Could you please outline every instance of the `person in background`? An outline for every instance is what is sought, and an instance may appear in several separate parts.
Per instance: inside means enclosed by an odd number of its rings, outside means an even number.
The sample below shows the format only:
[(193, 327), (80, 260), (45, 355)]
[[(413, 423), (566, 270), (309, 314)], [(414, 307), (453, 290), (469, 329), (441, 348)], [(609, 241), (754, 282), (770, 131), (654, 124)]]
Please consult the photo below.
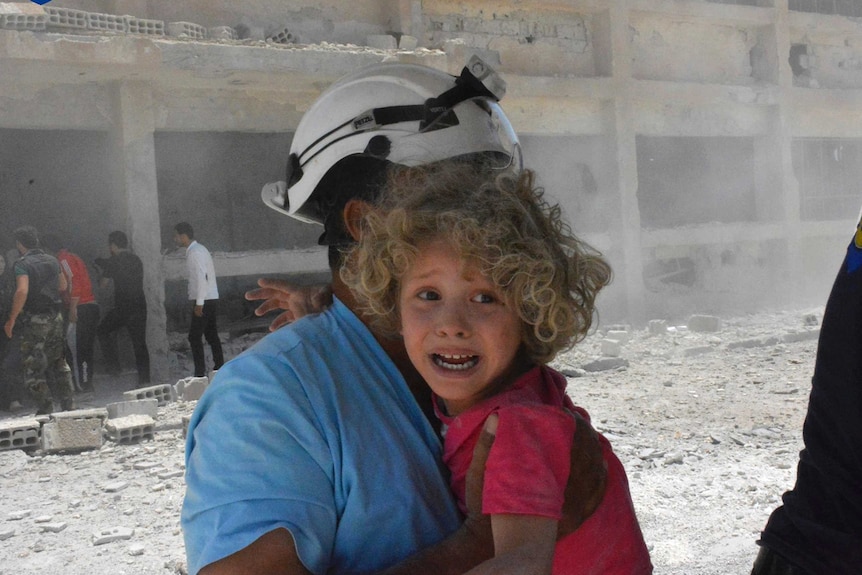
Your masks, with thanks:
[[(20, 339), (16, 336), (11, 339), (3, 333), (0, 337), (0, 408), (15, 411), (22, 408), (23, 388), (20, 366)], [(15, 289), (15, 284), (13, 266), (16, 258), (0, 255), (0, 319), (4, 324), (11, 310), (12, 300)]]
[(196, 241), (193, 228), (188, 222), (181, 222), (175, 225), (174, 241), (177, 246), (185, 248), (188, 272), (188, 298), (193, 302), (191, 323), (188, 336), (193, 358), (195, 378), (207, 376), (205, 357), (202, 337), (204, 337), (211, 348), (213, 363), (213, 370), (217, 371), (224, 363), (223, 352), (218, 332), (217, 321), (219, 295), (213, 261), (210, 252), (203, 245)]
[(466, 476), (481, 429), (490, 415), (498, 415), (494, 446), (486, 465), (482, 510), (490, 515), (496, 556), (468, 572), (472, 574), (532, 573), (626, 575), (647, 575), (653, 571), (630, 495), (625, 470), (606, 439), (600, 435), (608, 472), (608, 487), (601, 505), (579, 529), (556, 542), (575, 424), (570, 414), (578, 411), (589, 426), (589, 415), (566, 395), (566, 378), (546, 364), (586, 336), (593, 321), (596, 295), (611, 279), (611, 268), (601, 256), (575, 236), (561, 217), (560, 207), (545, 202), (530, 170), (483, 174), (466, 165), (442, 163), (435, 167), (394, 169), (380, 200), (361, 221), (359, 242), (347, 253), (340, 274), (379, 334), (402, 338), (409, 358), (434, 394), (434, 408), (445, 432), (443, 458), (451, 473), (450, 483), (462, 510), (466, 513)]
[(16, 285), (10, 313), (4, 327), (6, 337), (11, 339), (16, 331), (20, 331), (20, 350), (25, 388), (29, 391), (37, 407), (36, 415), (48, 414), (54, 410), (54, 400), (58, 400), (63, 411), (74, 409), (73, 390), (71, 371), (65, 359), (65, 343), (60, 293), (67, 288), (65, 276), (61, 272), (57, 259), (43, 251), (39, 246), (38, 232), (31, 226), (21, 226), (14, 231), (16, 246), (21, 257), (15, 262), (14, 269)]
[(108, 244), (111, 255), (108, 259), (98, 258), (95, 263), (101, 271), (100, 284), (105, 287), (113, 280), (114, 292), (114, 307), (105, 314), (97, 329), (101, 349), (106, 361), (108, 374), (118, 375), (121, 370), (117, 344), (115, 336), (118, 330), (124, 327), (128, 330), (135, 357), (138, 388), (150, 384), (150, 362), (146, 339), (147, 306), (143, 286), (143, 265), (139, 257), (130, 251), (126, 234), (121, 231), (114, 231), (109, 234)]
[(807, 412), (803, 427), (804, 449), (800, 452), (795, 487), (782, 495), (783, 504), (773, 511), (758, 541), (760, 548), (751, 575), (856, 575), (862, 572), (862, 214), (855, 233), (849, 245), (826, 304), (818, 345)]
[(80, 391), (93, 392), (92, 372), (96, 332), (100, 318), (100, 308), (93, 293), (91, 279), (86, 265), (80, 257), (66, 249), (64, 242), (55, 234), (44, 234), (43, 245), (57, 258), (68, 285), (68, 289), (62, 293), (68, 325), (67, 334), (68, 352), (74, 350), (71, 363), (74, 379)]

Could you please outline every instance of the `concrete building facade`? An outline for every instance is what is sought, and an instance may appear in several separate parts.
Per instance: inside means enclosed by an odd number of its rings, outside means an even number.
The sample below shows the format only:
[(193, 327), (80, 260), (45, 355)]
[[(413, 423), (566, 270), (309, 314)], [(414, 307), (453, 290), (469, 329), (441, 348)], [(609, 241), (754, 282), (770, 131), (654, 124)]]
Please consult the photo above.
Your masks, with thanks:
[(352, 1), (250, 0), (242, 3), (211, 0), (54, 0), (42, 6), (29, 2), (0, 2), (0, 229), (6, 233), (26, 222), (60, 234), (87, 262), (106, 253), (108, 232), (125, 230), (145, 264), (154, 377), (166, 374), (167, 333), (184, 302), (182, 255), (172, 251), (172, 225), (186, 219), (214, 254), (222, 292), (235, 296), (226, 307), (233, 320), (249, 312), (238, 297), (258, 276), (323, 277), (327, 259), (316, 243), (320, 228), (289, 220), (264, 207), (259, 198), (262, 184), (281, 178), (292, 133), (306, 108), (336, 78), (359, 67), (386, 60), (418, 62), (454, 73), (476, 52), (500, 70), (509, 85), (503, 104), (522, 140), (527, 165), (536, 168), (548, 195), (559, 201), (575, 229), (610, 258), (616, 279), (600, 300), (601, 321), (640, 324), (651, 318), (682, 319), (692, 313), (736, 313), (778, 306), (823, 304), (862, 200), (862, 11), (856, 2), (837, 0), (578, 0), (540, 1), (358, 0)]

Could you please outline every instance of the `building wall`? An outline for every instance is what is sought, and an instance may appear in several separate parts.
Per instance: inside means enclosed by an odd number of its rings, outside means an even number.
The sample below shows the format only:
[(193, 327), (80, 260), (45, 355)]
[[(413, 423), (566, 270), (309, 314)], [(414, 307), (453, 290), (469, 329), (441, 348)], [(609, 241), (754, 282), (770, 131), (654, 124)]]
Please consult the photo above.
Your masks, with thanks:
[[(290, 137), (305, 109), (332, 80), (363, 65), (390, 59), (422, 63), (456, 73), (471, 54), (480, 54), (504, 75), (509, 87), (503, 105), (522, 138), (527, 165), (536, 168), (549, 195), (559, 200), (578, 231), (610, 258), (616, 279), (601, 301), (602, 320), (641, 323), (656, 316), (679, 321), (694, 312), (727, 313), (773, 306), (822, 305), (857, 215), (859, 198), (857, 158), (862, 154), (862, 27), (850, 4), (835, 2), (827, 15), (810, 0), (591, 0), (506, 2), (478, 0), (249, 1), (55, 0), (45, 6), (164, 21), (167, 36), (66, 28), (27, 29), (5, 16), (13, 5), (37, 13), (29, 2), (5, 3), (0, 11), (0, 127), (2, 223), (36, 218), (69, 230), (84, 251), (97, 252), (107, 227), (129, 228), (153, 266), (150, 278), (154, 310), (172, 298), (184, 273), (181, 258), (168, 250), (173, 220), (190, 219), (215, 251), (220, 275), (238, 278), (235, 289), (257, 275), (320, 273), (326, 261), (314, 241), (319, 230), (275, 215), (258, 203), (260, 184), (281, 174)], [(101, 217), (88, 219), (43, 198), (51, 188), (87, 189)], [(207, 40), (177, 36), (176, 22), (192, 22), (209, 31)], [(84, 170), (68, 169), (70, 147), (82, 158), (105, 151)], [(238, 37), (226, 40), (220, 27), (229, 27)]]

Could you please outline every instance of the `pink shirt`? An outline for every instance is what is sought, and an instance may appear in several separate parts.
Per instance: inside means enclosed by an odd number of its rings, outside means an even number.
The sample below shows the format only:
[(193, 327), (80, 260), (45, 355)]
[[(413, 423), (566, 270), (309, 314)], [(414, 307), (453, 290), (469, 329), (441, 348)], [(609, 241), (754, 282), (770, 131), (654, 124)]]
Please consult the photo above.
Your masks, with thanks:
[[(537, 367), (526, 374), (509, 389), (474, 406), (454, 418), (438, 413), (445, 430), (444, 461), (452, 471), (451, 486), (464, 512), (466, 473), (483, 423), (490, 413), (498, 414), (499, 422), (493, 446), (487, 462), (483, 495), (483, 512), (487, 514), (524, 514), (560, 519), (570, 462), (571, 443), (576, 423), (567, 411), (578, 411), (589, 423), (589, 416), (584, 409), (574, 406), (565, 393), (566, 380), (561, 374), (546, 367)], [(599, 435), (608, 472), (606, 492), (602, 502), (593, 514), (581, 527), (558, 542), (555, 550), (553, 574), (604, 575), (639, 575), (653, 572), (649, 556), (634, 510), (624, 469), (605, 437)], [(435, 396), (435, 407), (441, 400)]]

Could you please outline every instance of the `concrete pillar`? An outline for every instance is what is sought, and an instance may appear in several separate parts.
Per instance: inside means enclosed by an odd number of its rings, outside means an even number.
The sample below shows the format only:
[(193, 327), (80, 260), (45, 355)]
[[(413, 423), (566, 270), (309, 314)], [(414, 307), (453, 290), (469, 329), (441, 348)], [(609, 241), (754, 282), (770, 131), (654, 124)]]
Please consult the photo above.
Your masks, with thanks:
[(791, 117), (790, 94), (793, 90), (793, 73), (789, 63), (790, 46), (788, 0), (776, 0), (775, 5), (773, 26), (775, 30), (775, 50), (778, 56), (776, 64), (777, 68), (776, 74), (779, 86), (776, 112), (770, 127), (771, 135), (767, 143), (775, 149), (772, 171), (778, 176), (781, 190), (779, 200), (782, 207), (787, 259), (787, 274), (791, 281), (785, 282), (788, 292), (786, 296), (795, 301), (801, 296), (800, 292), (806, 282), (806, 275), (803, 269), (801, 216), (799, 186), (794, 174), (792, 162), (792, 152), (793, 136), (791, 129)]
[(627, 316), (634, 325), (644, 325), (646, 321), (645, 296), (645, 286), (643, 278), (643, 258), (641, 242), (641, 223), (637, 196), (638, 186), (636, 136), (631, 99), (631, 51), (629, 41), (628, 12), (626, 0), (612, 0), (608, 5), (608, 26), (610, 34), (610, 50), (613, 56), (607, 63), (611, 68), (615, 97), (612, 104), (611, 127), (611, 136), (615, 144), (620, 210), (615, 234), (621, 243), (623, 268), (615, 270), (617, 280), (624, 284), (628, 311)]
[(144, 288), (148, 307), (147, 330), (147, 341), (151, 363), (151, 375), (153, 383), (168, 381), (169, 375), (166, 314), (165, 309), (164, 273), (162, 264), (161, 239), (154, 137), (154, 109), (151, 89), (146, 83), (122, 82), (116, 86), (116, 124), (115, 135), (119, 167), (119, 179), (127, 208), (126, 219), (126, 228), (133, 250), (142, 259), (144, 271)]

